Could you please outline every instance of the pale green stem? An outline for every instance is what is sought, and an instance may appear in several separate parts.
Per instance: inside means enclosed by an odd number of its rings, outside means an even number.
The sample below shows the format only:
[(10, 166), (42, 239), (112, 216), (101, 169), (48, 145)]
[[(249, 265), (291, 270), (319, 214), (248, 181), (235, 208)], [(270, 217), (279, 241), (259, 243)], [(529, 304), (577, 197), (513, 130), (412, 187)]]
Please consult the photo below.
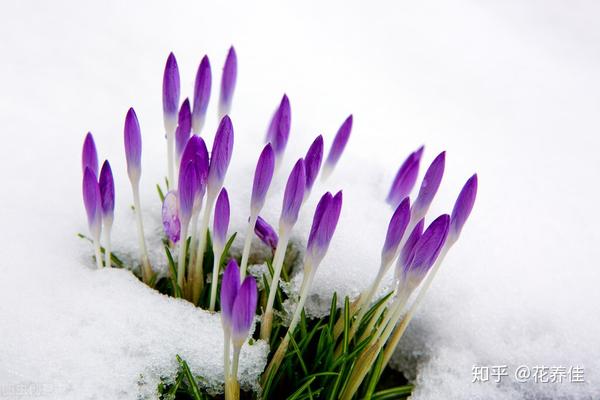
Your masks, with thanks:
[(105, 266), (107, 267), (111, 267), (112, 263), (111, 262), (111, 234), (112, 222), (110, 221), (105, 221), (103, 235), (104, 233), (104, 239), (105, 243), (104, 247), (105, 251)]
[(96, 239), (93, 240), (94, 245), (96, 262), (97, 266), (98, 269), (102, 269), (103, 267), (101, 254), (100, 245), (99, 241)]
[(152, 269), (150, 265), (146, 244), (143, 224), (141, 207), (139, 191), (139, 184), (137, 183), (132, 185), (135, 211), (136, 217), (138, 236), (140, 250), (141, 254), (142, 262), (142, 277), (144, 282), (149, 282), (149, 281), (153, 274)]
[(212, 275), (211, 288), (210, 304), (209, 311), (213, 312), (215, 310), (215, 306), (217, 293), (217, 288), (219, 273), (220, 261), (223, 252), (223, 248), (215, 246), (213, 246), (214, 258)]
[(231, 334), (229, 329), (224, 327), (224, 374), (225, 382), (227, 382), (230, 376), (230, 362)]
[(194, 304), (197, 303), (200, 296), (203, 284), (203, 261), (207, 238), (207, 232), (214, 201), (214, 195), (207, 195), (207, 200), (205, 210), (200, 227), (199, 234), (199, 245), (196, 252), (195, 266), (193, 271), (191, 283), (193, 288), (192, 297)]
[(168, 175), (168, 185), (167, 190), (170, 187), (168, 186), (175, 187), (174, 180), (174, 159), (173, 161), (174, 153), (174, 133), (172, 129), (167, 129), (167, 163), (168, 163), (167, 167)]
[(184, 283), (184, 279), (186, 268), (186, 252), (188, 231), (189, 221), (181, 227), (179, 256), (178, 260), (177, 279), (177, 284), (183, 292)]
[(252, 212), (250, 218), (244, 244), (242, 255), (240, 270), (240, 279), (242, 282), (246, 275), (247, 266), (250, 252), (254, 229), (258, 217), (258, 213)]

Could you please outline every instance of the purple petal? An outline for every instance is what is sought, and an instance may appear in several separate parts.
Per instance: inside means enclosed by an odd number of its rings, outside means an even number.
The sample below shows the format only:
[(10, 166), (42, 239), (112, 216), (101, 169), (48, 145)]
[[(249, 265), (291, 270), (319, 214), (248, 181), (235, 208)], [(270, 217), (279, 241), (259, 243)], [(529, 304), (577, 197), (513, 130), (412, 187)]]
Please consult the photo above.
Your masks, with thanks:
[(82, 188), (84, 204), (86, 210), (89, 229), (94, 239), (99, 240), (101, 229), (101, 199), (99, 187), (96, 176), (88, 166), (84, 172)]
[(414, 256), (408, 268), (410, 274), (423, 277), (434, 263), (442, 249), (448, 233), (450, 218), (448, 214), (443, 214), (431, 223), (417, 242), (414, 248)]
[[(307, 245), (307, 251), (310, 255), (314, 266), (316, 267), (321, 261), (325, 255), (337, 226), (342, 206), (342, 193), (340, 190), (330, 201), (324, 200), (325, 203), (321, 207), (317, 206), (314, 219), (319, 220), (318, 225), (310, 242), (310, 249)], [(319, 212), (323, 215), (319, 218), (318, 216)]]
[(124, 128), (124, 140), (128, 174), (131, 181), (134, 183), (138, 182), (141, 174), (141, 159), (142, 143), (140, 127), (136, 114), (133, 108), (130, 108), (126, 116)]
[(114, 181), (112, 171), (107, 159), (103, 164), (101, 169), (99, 181), (99, 188), (101, 196), (101, 201), (103, 217), (106, 218), (112, 219), (114, 214), (115, 194)]
[(339, 129), (335, 137), (327, 159), (326, 163), (330, 169), (334, 168), (342, 154), (349, 139), (351, 133), (353, 121), (353, 117), (351, 114), (343, 123)]
[(212, 80), (210, 63), (208, 57), (205, 55), (202, 59), (197, 71), (195, 80), (194, 93), (193, 116), (193, 128), (194, 132), (199, 134), (205, 122), (205, 117), (210, 97)]
[(307, 192), (310, 192), (317, 177), (321, 166), (323, 155), (324, 144), (322, 135), (319, 135), (313, 142), (308, 150), (305, 158), (306, 176), (306, 182)]
[(269, 129), (267, 133), (267, 141), (272, 144), (277, 158), (281, 158), (287, 145), (291, 126), (291, 109), (288, 97), (284, 94), (278, 108), (275, 112), (270, 123)]
[(287, 182), (284, 194), (281, 217), (281, 221), (290, 228), (296, 223), (299, 211), (302, 204), (306, 185), (306, 180), (304, 160), (301, 158), (296, 163), (291, 172)]
[(227, 190), (223, 187), (216, 201), (213, 225), (213, 243), (219, 248), (223, 248), (227, 240), (227, 234), (230, 218), (230, 205)]
[(164, 231), (169, 240), (176, 244), (180, 238), (181, 223), (180, 225), (178, 206), (178, 199), (175, 191), (169, 191), (165, 197), (162, 208), (162, 219)]
[(409, 223), (410, 219), (410, 202), (407, 196), (396, 209), (390, 220), (382, 252), (382, 259), (386, 264), (393, 261), (395, 257), (402, 238)]
[(445, 151), (439, 154), (433, 161), (425, 174), (416, 200), (414, 206), (418, 213), (424, 214), (428, 209), (440, 185), (443, 176), (445, 164)]
[(98, 159), (97, 152), (94, 140), (91, 132), (88, 132), (85, 138), (82, 151), (82, 172), (84, 172), (87, 166), (97, 177), (98, 173)]
[(208, 152), (204, 141), (200, 136), (192, 135), (183, 151), (180, 164), (180, 176), (184, 165), (188, 162), (192, 161), (196, 170), (196, 174), (198, 187), (198, 193), (199, 199), (203, 197), (206, 189), (207, 177), (208, 176), (209, 162)]
[(232, 258), (228, 263), (223, 274), (220, 295), (221, 316), (224, 327), (230, 328), (232, 317), (234, 303), (240, 287), (240, 272), (236, 261)]
[(209, 170), (208, 183), (209, 189), (215, 190), (219, 190), (223, 183), (232, 155), (234, 140), (234, 136), (233, 127), (230, 119), (228, 116), (224, 116), (221, 121), (217, 130), (211, 153), (210, 166)]
[(387, 199), (387, 201), (391, 206), (395, 207), (406, 197), (410, 194), (417, 180), (422, 152), (423, 146), (420, 149), (410, 154), (400, 167), (391, 186)]
[(259, 157), (255, 171), (252, 191), (251, 200), (251, 208), (253, 212), (259, 212), (264, 205), (267, 193), (273, 177), (275, 162), (274, 152), (270, 143), (269, 143), (263, 149)]
[(455, 203), (451, 216), (450, 233), (455, 241), (461, 233), (463, 227), (471, 212), (476, 198), (477, 193), (478, 181), (477, 174), (474, 174), (464, 185)]
[(322, 219), (325, 212), (329, 207), (333, 198), (332, 194), (330, 192), (326, 192), (321, 198), (318, 203), (316, 207), (312, 222), (311, 228), (308, 239), (307, 244), (307, 249), (312, 249), (314, 245), (315, 239)]
[(189, 223), (195, 202), (198, 195), (198, 183), (197, 170), (193, 160), (188, 160), (184, 163), (182, 163), (178, 182), (178, 188), (179, 212), (181, 224), (185, 227)]
[(189, 99), (186, 98), (182, 104), (179, 112), (178, 119), (178, 124), (175, 135), (176, 149), (175, 147), (176, 155), (176, 159), (179, 160), (191, 133), (191, 115)]
[(237, 77), (237, 57), (233, 45), (229, 50), (223, 69), (221, 84), (220, 100), (220, 104), (222, 115), (228, 114), (230, 110)]
[(175, 118), (179, 107), (180, 87), (180, 79), (178, 67), (176, 59), (173, 53), (170, 53), (167, 60), (165, 67), (163, 79), (163, 109), (164, 115), (170, 118)]
[(276, 232), (272, 226), (265, 221), (262, 217), (258, 216), (254, 229), (255, 233), (264, 244), (272, 248), (274, 252), (278, 244), (278, 236)]
[(257, 288), (256, 283), (253, 277), (249, 276), (244, 279), (244, 280), (239, 289), (233, 305), (232, 314), (232, 340), (236, 346), (241, 346), (247, 337), (255, 315), (257, 303)]
[(398, 266), (403, 269), (410, 264), (414, 255), (414, 248), (416, 244), (420, 238), (423, 232), (424, 226), (424, 218), (422, 218), (415, 226), (412, 231), (405, 243), (401, 251), (398, 262)]

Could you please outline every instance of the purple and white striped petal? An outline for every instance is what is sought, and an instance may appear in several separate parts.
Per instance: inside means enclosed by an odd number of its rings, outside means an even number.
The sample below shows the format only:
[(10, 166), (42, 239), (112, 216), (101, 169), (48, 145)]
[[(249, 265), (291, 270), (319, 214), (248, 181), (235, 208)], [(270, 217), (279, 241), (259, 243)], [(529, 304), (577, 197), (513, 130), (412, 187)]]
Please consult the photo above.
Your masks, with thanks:
[(271, 143), (277, 159), (282, 159), (289, 137), (291, 126), (291, 110), (289, 98), (284, 94), (278, 108), (273, 115), (267, 134), (267, 142)]
[(163, 78), (163, 109), (165, 128), (169, 133), (174, 127), (174, 123), (176, 122), (177, 114), (179, 108), (180, 88), (180, 79), (178, 67), (176, 59), (173, 53), (170, 53), (166, 63)]
[(111, 224), (114, 216), (115, 195), (114, 181), (112, 171), (108, 160), (105, 160), (102, 166), (99, 179), (99, 188), (101, 196), (102, 214), (104, 220), (110, 222)]
[(237, 77), (237, 56), (234, 47), (231, 46), (228, 53), (223, 69), (221, 84), (220, 99), (219, 105), (221, 115), (226, 115), (230, 113), (233, 96)]
[(320, 170), (321, 165), (323, 156), (324, 144), (322, 135), (318, 135), (309, 148), (305, 157), (306, 179), (306, 190), (308, 194), (311, 190)]
[(240, 288), (240, 272), (236, 260), (232, 258), (228, 263), (223, 274), (220, 295), (221, 318), (223, 326), (225, 330), (230, 330), (233, 312), (234, 303)]
[(193, 118), (192, 119), (193, 131), (199, 135), (205, 122), (205, 118), (210, 98), (212, 81), (211, 68), (208, 57), (205, 55), (202, 59), (197, 71), (194, 88)]
[(87, 166), (93, 172), (95, 176), (98, 176), (98, 159), (97, 152), (93, 136), (89, 131), (85, 138), (82, 151), (82, 172), (84, 172)]
[(303, 201), (305, 188), (306, 188), (306, 180), (304, 159), (300, 158), (296, 163), (291, 172), (287, 182), (284, 194), (281, 216), (280, 217), (280, 226), (282, 226), (286, 229), (290, 229), (296, 222), (298, 218), (298, 214)]
[(139, 181), (141, 173), (141, 159), (142, 145), (141, 132), (137, 116), (133, 108), (130, 108), (127, 113), (124, 126), (124, 141), (128, 175), (130, 180), (133, 184), (137, 184)]
[(389, 265), (397, 255), (399, 246), (402, 238), (410, 221), (410, 202), (407, 196), (396, 209), (390, 220), (381, 256), (383, 265)]
[(393, 207), (396, 207), (404, 198), (410, 194), (417, 180), (422, 152), (424, 147), (423, 146), (410, 154), (400, 167), (393, 181), (386, 201)]
[(169, 191), (165, 196), (162, 208), (162, 219), (164, 231), (167, 237), (171, 242), (176, 243), (179, 241), (180, 237), (181, 226), (179, 218), (178, 201), (177, 195), (175, 191)]
[(278, 243), (278, 236), (274, 228), (263, 219), (262, 217), (258, 216), (254, 229), (256, 236), (266, 245), (270, 247), (274, 251), (276, 250)]
[(89, 167), (86, 167), (83, 176), (83, 180), (82, 189), (84, 204), (86, 211), (90, 233), (95, 240), (99, 240), (100, 238), (102, 223), (102, 212), (101, 197), (98, 183), (96, 179), (96, 176)]
[(213, 243), (216, 248), (223, 249), (227, 240), (227, 234), (230, 218), (230, 205), (227, 190), (223, 187), (216, 201), (214, 213), (213, 228)]
[(216, 134), (211, 153), (210, 165), (208, 179), (208, 187), (209, 193), (216, 193), (222, 186), (232, 155), (234, 140), (234, 134), (231, 120), (228, 116), (224, 116), (221, 121)]
[(332, 171), (339, 160), (346, 146), (350, 136), (352, 128), (353, 120), (353, 115), (350, 115), (343, 123), (336, 134), (331, 148), (327, 158), (326, 163), (327, 167)]
[(251, 212), (256, 213), (260, 212), (264, 205), (267, 193), (271, 183), (274, 171), (275, 161), (274, 153), (271, 145), (269, 142), (262, 151), (259, 157), (255, 171), (252, 191), (251, 200)]
[(181, 156), (189, 138), (191, 133), (191, 113), (189, 99), (186, 98), (182, 104), (178, 116), (178, 125), (176, 129), (175, 136), (175, 151), (176, 163), (180, 163)]
[(235, 346), (241, 346), (247, 338), (255, 316), (258, 296), (256, 283), (253, 277), (247, 276), (244, 280), (239, 289), (233, 305), (231, 320), (232, 334), (232, 340)]
[(438, 190), (444, 173), (445, 163), (445, 151), (439, 154), (433, 161), (426, 172), (424, 177), (416, 200), (414, 206), (417, 216), (420, 217), (424, 216), (432, 202), (434, 197)]

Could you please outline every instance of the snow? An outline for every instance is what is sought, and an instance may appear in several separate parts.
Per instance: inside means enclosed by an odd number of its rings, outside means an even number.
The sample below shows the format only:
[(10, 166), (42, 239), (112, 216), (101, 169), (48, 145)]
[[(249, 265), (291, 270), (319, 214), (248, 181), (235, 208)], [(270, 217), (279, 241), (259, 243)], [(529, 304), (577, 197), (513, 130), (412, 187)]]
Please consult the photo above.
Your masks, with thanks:
[[(94, 271), (89, 246), (74, 235), (86, 229), (80, 191), (80, 150), (86, 130), (94, 132), (101, 159), (110, 158), (117, 185), (114, 251), (127, 257), (137, 248), (122, 146), (122, 122), (128, 106), (136, 107), (143, 133), (142, 204), (148, 236), (156, 241), (160, 210), (154, 184), (160, 182), (165, 168), (160, 95), (162, 71), (168, 51), (175, 51), (182, 73), (182, 84), (189, 96), (198, 62), (206, 52), (211, 58), (215, 89), (228, 45), (236, 45), (240, 70), (232, 115), (236, 132), (234, 156), (226, 183), (233, 210), (232, 231), (244, 232), (252, 173), (271, 114), (284, 91), (291, 97), (292, 131), (285, 161), (276, 180), (263, 217), (276, 224), (287, 171), (319, 133), (323, 133), (327, 147), (347, 114), (354, 113), (354, 131), (345, 153), (329, 181), (316, 186), (295, 230), (294, 244), (299, 251), (307, 236), (314, 205), (322, 191), (344, 189), (344, 209), (334, 241), (317, 275), (308, 307), (311, 314), (321, 314), (333, 293), (356, 295), (374, 276), (390, 210), (383, 200), (395, 171), (408, 153), (425, 143), (425, 165), (441, 150), (448, 150), (446, 175), (429, 216), (449, 211), (462, 183), (477, 170), (481, 187), (474, 211), (403, 340), (393, 363), (418, 383), (413, 399), (596, 398), (600, 392), (600, 323), (597, 318), (599, 237), (595, 207), (600, 203), (597, 111), (600, 104), (598, 4), (590, 2), (531, 1), (525, 2), (382, 2), (365, 6), (360, 2), (247, 3), (217, 4), (107, 1), (101, 4), (6, 2), (1, 6), (0, 121), (3, 141), (0, 152), (4, 191), (0, 204), (1, 230), (0, 329), (0, 397), (87, 398), (136, 398), (152, 394), (158, 377), (173, 374), (178, 353), (216, 388), (221, 374), (222, 341), (219, 318), (152, 291), (122, 270)], [(513, 375), (496, 382), (472, 383), (472, 366), (507, 365), (511, 374), (517, 366), (583, 366), (585, 383), (518, 383)], [(266, 350), (259, 342), (242, 354), (242, 372), (246, 386), (261, 372)], [(164, 263), (161, 247), (150, 241), (152, 264)], [(205, 139), (211, 144), (215, 120), (207, 124)], [(215, 92), (208, 112), (216, 114)]]

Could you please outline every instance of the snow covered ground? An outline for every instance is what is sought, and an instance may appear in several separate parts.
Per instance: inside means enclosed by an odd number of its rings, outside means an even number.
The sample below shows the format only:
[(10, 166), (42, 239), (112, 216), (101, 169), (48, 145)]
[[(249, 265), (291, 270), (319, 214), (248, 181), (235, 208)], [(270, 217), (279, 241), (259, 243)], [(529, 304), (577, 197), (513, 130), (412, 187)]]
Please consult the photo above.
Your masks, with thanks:
[[(91, 249), (74, 234), (86, 230), (80, 190), (80, 150), (85, 132), (94, 132), (101, 158), (109, 158), (115, 173), (118, 206), (115, 229), (122, 250), (135, 248), (122, 144), (122, 124), (127, 107), (134, 106), (140, 118), (144, 143), (142, 186), (148, 232), (156, 229), (158, 206), (154, 186), (165, 170), (160, 91), (165, 58), (172, 49), (178, 57), (185, 94), (189, 96), (196, 68), (203, 54), (211, 56), (214, 88), (229, 44), (237, 46), (239, 73), (232, 117), (236, 133), (234, 157), (226, 184), (232, 197), (235, 228), (246, 219), (251, 175), (269, 118), (284, 90), (292, 101), (292, 132), (286, 161), (291, 164), (320, 132), (328, 143), (347, 114), (355, 113), (354, 134), (337, 170), (324, 188), (316, 188), (308, 208), (302, 214), (296, 240), (305, 240), (316, 197), (324, 189), (344, 189), (345, 203), (339, 230), (318, 275), (309, 309), (316, 314), (333, 290), (354, 295), (375, 275), (378, 255), (390, 210), (383, 200), (396, 169), (407, 154), (421, 144), (426, 144), (425, 164), (441, 150), (448, 150), (446, 174), (431, 215), (449, 211), (462, 184), (476, 170), (481, 185), (475, 209), (457, 246), (453, 248), (393, 361), (417, 382), (414, 399), (600, 398), (599, 241), (597, 206), (600, 202), (599, 179), (600, 33), (600, 6), (592, 1), (546, 1), (378, 2), (274, 2), (224, 4), (193, 2), (42, 2), (11, 0), (0, 3), (0, 163), (4, 187), (0, 207), (0, 398), (130, 399), (153, 390), (158, 378), (175, 370), (174, 354), (185, 356), (197, 373), (219, 381), (221, 346), (219, 319), (151, 291), (123, 271), (94, 271), (89, 256)], [(513, 373), (520, 367), (582, 367), (584, 382), (542, 383), (531, 377), (520, 383)], [(247, 381), (258, 374), (264, 362), (264, 346), (249, 346), (242, 369)], [(499, 382), (473, 382), (475, 368), (505, 366), (509, 375)], [(284, 171), (275, 185), (266, 218), (274, 222), (279, 211)]]

